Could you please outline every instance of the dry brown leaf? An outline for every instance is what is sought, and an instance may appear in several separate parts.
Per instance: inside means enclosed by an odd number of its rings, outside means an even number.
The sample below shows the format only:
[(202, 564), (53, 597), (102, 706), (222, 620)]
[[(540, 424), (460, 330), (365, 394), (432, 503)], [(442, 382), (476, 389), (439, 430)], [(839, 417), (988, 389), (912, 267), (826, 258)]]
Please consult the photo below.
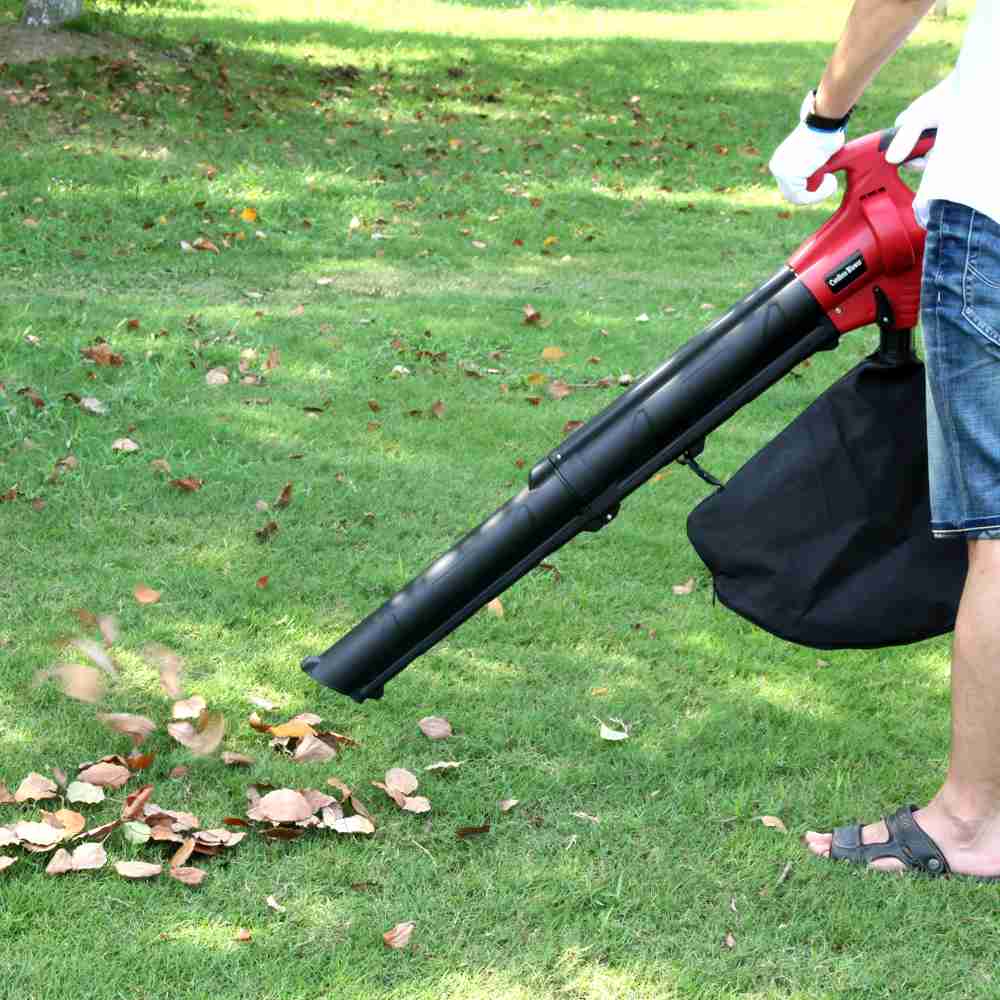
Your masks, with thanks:
[(253, 766), (256, 762), (255, 758), (239, 753), (230, 751), (226, 751), (221, 754), (222, 762), (229, 766)]
[(144, 770), (151, 766), (156, 757), (155, 752), (142, 753), (134, 752), (125, 757), (125, 761), (130, 770), (135, 771)]
[(193, 887), (199, 886), (204, 880), (207, 874), (204, 870), (193, 867), (169, 867), (169, 876), (185, 885)]
[(731, 931), (727, 931), (724, 939), (723, 946), (728, 949), (734, 949), (736, 945), (736, 940)]
[(103, 789), (91, 783), (80, 781), (75, 781), (69, 784), (66, 793), (66, 800), (72, 803), (81, 803), (94, 804), (102, 802), (105, 797)]
[(139, 746), (157, 727), (155, 723), (146, 717), (124, 713), (98, 713), (97, 718), (112, 730), (130, 736), (134, 746)]
[(114, 820), (90, 829), (81, 834), (79, 838), (90, 840), (104, 840), (116, 829), (121, 825), (121, 820)]
[(504, 608), (500, 598), (493, 598), (486, 606), (488, 611), (496, 617), (500, 618), (504, 617)]
[(471, 826), (461, 827), (456, 830), (456, 839), (465, 839), (469, 837), (484, 834), (490, 832), (491, 828), (491, 823), (487, 820), (482, 826)]
[(416, 924), (410, 920), (396, 925), (388, 931), (383, 934), (383, 939), (386, 946), (392, 949), (402, 949), (407, 947)]
[(131, 820), (139, 816), (144, 814), (146, 806), (151, 796), (153, 789), (153, 785), (147, 784), (134, 791), (127, 796), (123, 804), (121, 816), (121, 820)]
[(66, 850), (61, 848), (56, 851), (45, 870), (46, 874), (53, 875), (58, 875), (67, 873), (73, 870), (71, 854)]
[(501, 812), (505, 813), (509, 812), (518, 805), (520, 800), (511, 798), (500, 801), (499, 806)]
[(196, 841), (194, 837), (187, 837), (170, 858), (169, 864), (171, 868), (182, 866), (188, 861), (195, 849)]
[(764, 826), (776, 829), (783, 833), (787, 833), (787, 829), (784, 823), (779, 817), (766, 815), (756, 817)]
[(146, 605), (158, 603), (161, 597), (161, 592), (153, 589), (142, 583), (136, 585), (133, 592), (135, 598), (138, 603)]
[(131, 772), (127, 766), (120, 765), (102, 761), (84, 768), (77, 776), (77, 782), (83, 782), (102, 787), (108, 787), (119, 788), (126, 784), (131, 776)]
[(556, 346), (548, 346), (542, 350), (542, 359), (548, 361), (558, 361), (562, 359), (566, 356), (566, 352)]
[(523, 307), (523, 323), (526, 325), (538, 324), (543, 315), (530, 304), (525, 304)]
[(102, 844), (98, 843), (81, 844), (72, 853), (72, 867), (74, 871), (97, 870), (105, 866), (108, 860), (107, 854)]
[(234, 940), (241, 942), (248, 942), (252, 940), (251, 932), (245, 928), (239, 928), (234, 935)]
[(109, 646), (116, 642), (119, 636), (119, 625), (117, 619), (111, 615), (103, 614), (96, 617), (96, 624), (107, 646)]
[(341, 817), (333, 822), (332, 827), (336, 832), (343, 834), (351, 834), (370, 835), (374, 833), (375, 829), (374, 825), (370, 819), (361, 815), (354, 815), (349, 817)]
[(277, 508), (283, 508), (288, 507), (291, 502), (293, 487), (293, 483), (289, 482), (282, 490), (277, 499), (275, 500), (274, 505)]
[(175, 702), (172, 708), (172, 718), (175, 720), (196, 720), (200, 718), (207, 708), (207, 704), (204, 699), (200, 696), (195, 695), (187, 699)]
[(337, 756), (336, 747), (330, 745), (314, 735), (307, 735), (298, 742), (292, 758), (295, 763), (325, 763)]
[(204, 237), (200, 237), (191, 243), (192, 248), (196, 250), (207, 251), (217, 254), (221, 252), (217, 246), (211, 241)]
[(381, 782), (371, 782), (373, 786), (383, 791), (394, 801), (396, 805), (402, 808), (405, 801), (406, 796), (401, 792), (396, 789), (392, 788)]
[(36, 772), (31, 772), (23, 780), (14, 794), (14, 801), (19, 803), (42, 800), (57, 797), (58, 787), (55, 782)]
[(123, 877), (133, 879), (139, 879), (155, 877), (161, 874), (163, 866), (159, 864), (154, 864), (138, 861), (121, 861), (114, 864), (115, 870)]
[(672, 586), (672, 590), (673, 594), (680, 596), (691, 594), (695, 587), (695, 579), (691, 577), (681, 584), (676, 584)]
[(4, 855), (0, 855), (0, 872), (5, 870), (17, 862), (18, 858)]
[(36, 679), (41, 680), (51, 677), (57, 679), (65, 695), (79, 701), (90, 703), (94, 703), (100, 700), (104, 692), (104, 683), (100, 672), (92, 667), (74, 664), (58, 664), (38, 674)]
[(425, 796), (406, 796), (401, 807), (405, 811), (416, 814), (422, 814), (431, 811), (431, 803)]
[(80, 813), (67, 809), (61, 809), (51, 814), (43, 814), (48, 822), (61, 830), (63, 841), (72, 839), (86, 828), (86, 818)]
[(277, 738), (290, 738), (301, 739), (307, 736), (313, 736), (316, 734), (312, 725), (305, 721), (298, 719), (293, 719), (285, 723), (264, 728)]
[(334, 777), (327, 778), (327, 784), (333, 787), (341, 793), (341, 801), (344, 801), (351, 796), (352, 792), (351, 788), (338, 778)]
[(32, 845), (36, 847), (51, 847), (59, 843), (62, 839), (62, 831), (46, 823), (23, 821), (14, 824), (13, 831), (16, 837), (21, 841), (22, 845)]
[(436, 717), (432, 716), (423, 718), (418, 723), (420, 729), (429, 739), (443, 739), (449, 737), (453, 734), (452, 726), (448, 720), (442, 717)]
[(263, 796), (254, 808), (253, 812), (272, 822), (296, 822), (308, 818), (314, 811), (308, 800), (299, 792), (291, 789), (278, 789)]
[(0, 781), (0, 805), (11, 804), (16, 801), (5, 784)]
[(403, 768), (392, 768), (385, 773), (385, 785), (404, 795), (408, 795), (417, 790), (419, 784), (418, 780), (413, 773)]
[(550, 397), (555, 400), (560, 400), (570, 395), (572, 391), (569, 385), (564, 380), (558, 379), (552, 382), (546, 387), (546, 391)]
[(133, 440), (129, 438), (120, 438), (113, 441), (111, 448), (113, 452), (132, 453), (140, 450), (140, 446)]
[(230, 378), (227, 369), (224, 367), (211, 368), (206, 374), (205, 379), (206, 384), (210, 386), (219, 386), (229, 384)]
[(204, 481), (191, 476), (173, 479), (169, 481), (169, 485), (173, 486), (179, 490), (186, 492), (195, 492), (202, 488)]

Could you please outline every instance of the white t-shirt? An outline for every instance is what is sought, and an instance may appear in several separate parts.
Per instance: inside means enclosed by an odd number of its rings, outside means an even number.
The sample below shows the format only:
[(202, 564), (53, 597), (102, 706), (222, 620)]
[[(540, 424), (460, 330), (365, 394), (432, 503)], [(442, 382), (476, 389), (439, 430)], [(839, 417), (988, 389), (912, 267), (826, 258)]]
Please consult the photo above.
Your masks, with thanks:
[(943, 116), (935, 144), (919, 187), (914, 207), (918, 219), (925, 225), (930, 201), (944, 199), (968, 206), (1000, 223), (1000, 124), (997, 107), (1000, 96), (1000, 0), (979, 0), (968, 26), (955, 71), (955, 87), (952, 105)]

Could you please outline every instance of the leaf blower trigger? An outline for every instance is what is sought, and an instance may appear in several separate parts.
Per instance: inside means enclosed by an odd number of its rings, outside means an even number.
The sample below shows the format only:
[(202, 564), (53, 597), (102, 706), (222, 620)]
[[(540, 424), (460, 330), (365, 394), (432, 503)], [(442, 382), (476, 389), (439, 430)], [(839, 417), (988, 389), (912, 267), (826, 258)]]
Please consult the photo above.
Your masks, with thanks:
[[(912, 213), (913, 194), (884, 156), (895, 130), (883, 130), (848, 143), (808, 183), (814, 190), (826, 173), (843, 170), (847, 178), (841, 204), (831, 218), (795, 251), (785, 266), (568, 437), (531, 469), (527, 486), (321, 655), (308, 657), (301, 665), (314, 680), (360, 701), (381, 697), (385, 683), (581, 531), (596, 531), (615, 518), (624, 499), (668, 463), (678, 460), (693, 463), (709, 433), (816, 352), (837, 347), (840, 335), (877, 321), (882, 333), (882, 351), (887, 362), (912, 360), (910, 332), (918, 320), (924, 232)], [(934, 131), (927, 131), (910, 156), (924, 156), (933, 147)]]

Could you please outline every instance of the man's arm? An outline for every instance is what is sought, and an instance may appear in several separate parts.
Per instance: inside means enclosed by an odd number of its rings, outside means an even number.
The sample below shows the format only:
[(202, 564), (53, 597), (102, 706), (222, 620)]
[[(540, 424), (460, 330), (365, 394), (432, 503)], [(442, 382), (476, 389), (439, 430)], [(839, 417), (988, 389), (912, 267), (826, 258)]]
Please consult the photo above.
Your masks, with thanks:
[(935, 0), (856, 0), (840, 39), (821, 79), (817, 92), (815, 110), (818, 115), (834, 119), (842, 118), (854, 105), (878, 71), (900, 46), (933, 6)]

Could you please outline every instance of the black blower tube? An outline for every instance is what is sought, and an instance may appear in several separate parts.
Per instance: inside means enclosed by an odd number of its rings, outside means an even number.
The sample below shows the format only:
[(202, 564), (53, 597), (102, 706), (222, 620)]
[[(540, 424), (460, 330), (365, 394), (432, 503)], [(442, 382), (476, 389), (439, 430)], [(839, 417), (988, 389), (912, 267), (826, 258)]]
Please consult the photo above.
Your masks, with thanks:
[(306, 658), (301, 665), (315, 681), (360, 701), (381, 697), (385, 683), (582, 530), (596, 531), (615, 518), (620, 502), (666, 464), (698, 451), (706, 435), (816, 351), (836, 347), (839, 335), (811, 293), (786, 265), (597, 415), (575, 431), (530, 470), (528, 486), (492, 514), (384, 604), (321, 655)]

